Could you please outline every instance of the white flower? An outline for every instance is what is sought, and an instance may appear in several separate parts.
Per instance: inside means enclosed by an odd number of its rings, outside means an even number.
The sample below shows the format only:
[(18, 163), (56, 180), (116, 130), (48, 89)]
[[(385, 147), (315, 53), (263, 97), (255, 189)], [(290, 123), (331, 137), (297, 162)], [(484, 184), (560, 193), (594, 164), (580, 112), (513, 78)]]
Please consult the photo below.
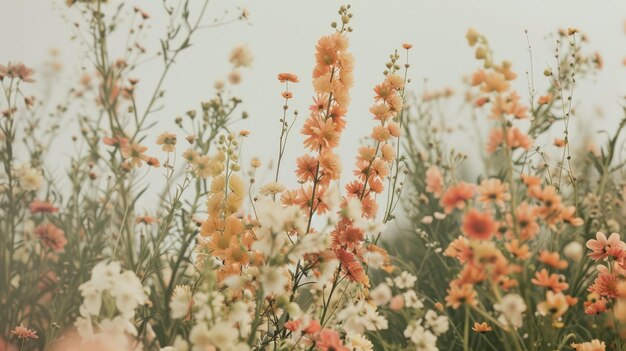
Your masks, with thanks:
[(386, 305), (390, 300), (392, 296), (392, 292), (389, 286), (383, 283), (381, 283), (374, 289), (370, 291), (370, 297), (376, 306)]
[(445, 316), (439, 315), (433, 310), (428, 310), (425, 315), (424, 318), (426, 326), (428, 327), (438, 336), (444, 333), (448, 330), (449, 326), (449, 319)]
[(209, 346), (212, 346), (209, 331), (208, 325), (204, 322), (199, 322), (192, 328), (189, 335), (189, 339), (192, 344), (193, 345), (198, 348), (205, 348)]
[(351, 334), (346, 337), (347, 344), (345, 345), (352, 351), (373, 351), (373, 346), (372, 342), (367, 339), (364, 335), (358, 334)]
[(271, 182), (262, 186), (259, 191), (261, 195), (268, 196), (272, 196), (281, 193), (286, 189), (284, 185), (281, 184), (276, 182)]
[(177, 285), (174, 290), (172, 296), (170, 304), (171, 314), (172, 318), (177, 319), (185, 317), (189, 313), (189, 309), (191, 305), (192, 301), (192, 296), (190, 288), (188, 285)]
[(99, 315), (102, 303), (102, 292), (94, 285), (92, 281), (88, 281), (78, 287), (84, 299), (83, 301), (81, 315), (87, 316), (88, 315)]
[(217, 347), (223, 350), (231, 350), (238, 341), (239, 334), (237, 330), (229, 324), (225, 322), (217, 322), (211, 329), (207, 334), (208, 339), (209, 339), (213, 346)]
[(348, 219), (355, 220), (360, 219), (362, 216), (362, 205), (360, 201), (356, 197), (352, 197), (348, 199), (346, 206), (344, 209), (345, 213), (345, 215)]
[(394, 282), (396, 286), (400, 289), (406, 289), (413, 288), (415, 283), (417, 279), (415, 276), (405, 271), (403, 271), (400, 275), (394, 278)]
[(15, 167), (14, 170), (15, 175), (17, 178), (20, 186), (23, 190), (30, 191), (34, 191), (38, 190), (41, 186), (42, 180), (42, 175), (41, 171), (26, 164)]
[(580, 261), (582, 259), (584, 252), (582, 245), (578, 242), (574, 241), (572, 241), (564, 247), (563, 252), (564, 256), (565, 256), (576, 262)]
[(411, 308), (420, 309), (424, 307), (423, 303), (417, 296), (414, 290), (408, 290), (402, 294), (404, 298), (405, 304), (406, 307)]
[(363, 310), (365, 311), (365, 315), (363, 317), (363, 323), (366, 329), (371, 331), (376, 330), (384, 330), (388, 328), (388, 322), (386, 318), (378, 313), (375, 306), (369, 304), (365, 304)]
[(280, 295), (285, 293), (285, 287), (288, 283), (288, 279), (283, 270), (276, 267), (267, 266), (263, 267), (260, 275), (259, 280), (263, 288), (265, 296), (272, 294), (276, 294)]
[(525, 304), (524, 300), (520, 295), (516, 294), (508, 294), (503, 296), (500, 302), (494, 304), (493, 309), (501, 313), (501, 316), (497, 319), (506, 326), (511, 326), (515, 328), (520, 328), (523, 324), (523, 314), (527, 308)]
[(137, 331), (134, 325), (130, 321), (126, 319), (121, 316), (117, 316), (111, 320), (112, 319), (105, 319), (100, 322), (99, 325), (102, 331), (108, 334), (113, 335), (121, 335), (128, 334), (133, 336), (137, 336)]
[(434, 351), (438, 350), (437, 345), (436, 347), (437, 337), (429, 331), (420, 325), (411, 324), (405, 329), (404, 333), (405, 337), (409, 338), (416, 346), (415, 350), (420, 351)]
[(102, 261), (95, 265), (92, 270), (91, 281), (95, 288), (101, 290), (101, 291), (110, 289), (120, 274), (121, 266), (119, 262), (114, 261), (107, 264), (106, 262)]
[(111, 295), (116, 298), (116, 306), (125, 318), (132, 318), (135, 309), (146, 302), (148, 298), (139, 278), (131, 271), (126, 271), (119, 275), (111, 292)]
[(238, 301), (231, 305), (230, 310), (229, 319), (230, 325), (238, 325), (241, 334), (246, 335), (250, 333), (251, 329), (252, 317), (249, 311), (255, 307), (251, 308), (242, 301)]

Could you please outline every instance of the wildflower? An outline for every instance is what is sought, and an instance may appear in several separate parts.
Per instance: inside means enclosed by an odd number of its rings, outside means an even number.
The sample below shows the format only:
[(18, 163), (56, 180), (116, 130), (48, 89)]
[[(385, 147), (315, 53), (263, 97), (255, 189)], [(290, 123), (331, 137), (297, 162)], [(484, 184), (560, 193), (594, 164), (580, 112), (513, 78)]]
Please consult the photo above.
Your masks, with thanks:
[(413, 289), (414, 287), (415, 282), (417, 281), (417, 277), (411, 274), (406, 271), (403, 271), (400, 275), (394, 278), (393, 280), (396, 286), (400, 289)]
[[(618, 279), (616, 275), (609, 273), (608, 269), (603, 272), (601, 271), (597, 278), (596, 278), (594, 282), (588, 289), (591, 292), (593, 292), (601, 296), (609, 298), (614, 298), (618, 296), (617, 287)], [(600, 267), (607, 268), (602, 266)]]
[(396, 311), (400, 311), (404, 308), (405, 304), (405, 301), (403, 295), (396, 295), (391, 299), (390, 304), (389, 306), (391, 310)]
[(319, 350), (324, 351), (350, 351), (350, 349), (344, 346), (339, 337), (338, 333), (332, 330), (328, 329), (322, 329), (317, 339), (316, 346)]
[(122, 147), (127, 145), (128, 143), (128, 139), (124, 137), (119, 136), (116, 136), (112, 137), (103, 137), (102, 140), (105, 145), (107, 145), (117, 147)]
[(156, 141), (157, 145), (162, 145), (162, 150), (168, 152), (174, 152), (177, 139), (176, 135), (172, 133), (169, 133), (165, 132), (161, 134), (160, 134)]
[(589, 342), (579, 343), (574, 343), (570, 344), (571, 347), (577, 351), (604, 351), (606, 350), (606, 346), (604, 341), (601, 341), (597, 339), (593, 339), (593, 340)]
[(583, 256), (583, 248), (581, 244), (575, 241), (573, 241), (564, 246), (563, 252), (564, 256), (574, 261), (575, 262), (577, 262), (581, 260)]
[(545, 316), (549, 314), (555, 319), (561, 317), (567, 310), (569, 306), (566, 297), (560, 292), (556, 293), (552, 291), (548, 290), (546, 293), (546, 300), (542, 302), (537, 305), (537, 310), (541, 315)]
[(269, 196), (273, 196), (277, 194), (281, 193), (287, 189), (282, 184), (275, 182), (271, 182), (264, 185), (260, 188), (260, 192), (262, 195)]
[(447, 317), (442, 315), (438, 315), (434, 310), (428, 310), (424, 316), (425, 325), (433, 331), (436, 335), (440, 335), (446, 332), (449, 328), (449, 321)]
[(342, 267), (346, 274), (351, 280), (361, 284), (369, 288), (369, 279), (362, 266), (357, 260), (354, 254), (351, 253), (342, 249), (338, 249), (340, 250), (336, 250), (336, 255), (342, 266)]
[(543, 263), (553, 268), (558, 269), (563, 269), (567, 268), (568, 264), (567, 260), (561, 260), (558, 252), (552, 252), (541, 250), (538, 259), (542, 263)]
[(197, 156), (194, 161), (194, 168), (196, 175), (197, 176), (201, 178), (205, 179), (210, 176), (212, 172), (210, 168), (210, 161), (208, 156), (204, 155), (205, 156)]
[(507, 294), (498, 302), (494, 304), (493, 309), (501, 313), (499, 320), (502, 324), (516, 328), (521, 327), (523, 323), (523, 314), (527, 308), (525, 303), (522, 297), (516, 294)]
[(392, 292), (390, 287), (386, 283), (381, 283), (375, 288), (371, 290), (369, 296), (372, 300), (373, 303), (377, 306), (381, 306), (387, 304), (391, 300), (392, 296)]
[(434, 351), (438, 350), (437, 345), (436, 347), (437, 338), (434, 334), (427, 330), (422, 326), (418, 324), (409, 324), (404, 331), (404, 336), (411, 340), (417, 347), (415, 350), (422, 351)]
[(147, 157), (144, 153), (147, 149), (147, 147), (136, 144), (130, 144), (121, 146), (121, 151), (124, 158), (129, 160), (131, 167), (139, 167), (142, 165), (142, 161), (146, 161)]
[(190, 286), (186, 285), (177, 285), (174, 289), (172, 295), (170, 304), (171, 314), (172, 318), (177, 319), (189, 316), (189, 314), (193, 305), (193, 299), (191, 290)]
[(507, 193), (508, 185), (503, 183), (498, 179), (492, 178), (483, 180), (478, 188), (479, 195), (477, 200), (484, 203), (494, 203), (503, 208), (506, 201), (510, 200), (510, 194)]
[(317, 151), (321, 148), (335, 148), (339, 143), (339, 135), (336, 129), (335, 123), (330, 119), (325, 120), (322, 118), (312, 116), (306, 120), (301, 132), (304, 135), (308, 137), (303, 142), (305, 147), (312, 151)]
[(260, 283), (263, 287), (263, 290), (266, 296), (268, 295), (275, 294), (279, 295), (285, 293), (285, 289), (289, 282), (288, 278), (282, 270), (266, 266), (261, 271), (259, 278)]
[(538, 286), (546, 287), (555, 292), (560, 292), (568, 288), (570, 286), (566, 282), (562, 281), (562, 279), (559, 275), (555, 274), (549, 274), (545, 268), (535, 274), (535, 278), (531, 279), (532, 283)]
[(34, 191), (38, 190), (41, 186), (42, 180), (42, 172), (38, 169), (25, 164), (15, 167), (14, 171), (17, 178), (20, 186), (23, 190), (28, 191)]
[(13, 63), (9, 62), (7, 66), (0, 65), (0, 81), (7, 77), (15, 79), (20, 79), (27, 83), (32, 83), (35, 81), (32, 77), (34, 70), (25, 66), (23, 63)]
[(454, 282), (450, 283), (450, 289), (447, 290), (448, 294), (445, 298), (446, 305), (454, 309), (458, 309), (462, 304), (467, 304), (471, 306), (476, 304), (475, 298), (477, 294), (472, 285), (467, 284), (459, 285)]
[(346, 336), (346, 344), (347, 348), (351, 351), (372, 351), (374, 350), (372, 342), (370, 341), (363, 335), (357, 333), (355, 334), (350, 334)]
[(498, 228), (497, 222), (493, 220), (491, 215), (487, 212), (481, 212), (475, 209), (472, 209), (464, 215), (463, 219), (462, 232), (470, 238), (481, 240), (489, 240), (494, 235)]
[(15, 327), (11, 332), (11, 334), (15, 335), (18, 339), (25, 340), (30, 340), (30, 339), (34, 340), (39, 338), (36, 331), (29, 329), (22, 324), (19, 324), (21, 325)]
[(479, 333), (485, 333), (489, 332), (493, 330), (490, 325), (485, 322), (480, 323), (476, 322), (475, 322), (472, 328), (473, 331)]
[(281, 95), (283, 98), (287, 99), (287, 100), (292, 98), (293, 96), (294, 95), (290, 92), (287, 91), (283, 92), (282, 91)]
[(585, 301), (584, 306), (584, 310), (585, 314), (592, 315), (598, 315), (606, 311), (607, 309), (607, 300), (603, 298), (598, 298), (600, 299), (593, 299), (590, 301)]
[(408, 43), (403, 43), (402, 46), (404, 49), (408, 50), (412, 48), (412, 44)]
[(405, 306), (408, 308), (420, 309), (424, 307), (423, 303), (418, 297), (414, 290), (406, 290), (402, 295), (403, 299), (404, 297)]
[(252, 53), (247, 46), (242, 45), (235, 47), (232, 51), (230, 55), (229, 62), (233, 64), (234, 67), (250, 67), (252, 63), (253, 59)]
[(588, 253), (588, 256), (597, 261), (598, 260), (607, 257), (611, 256), (616, 257), (623, 257), (626, 246), (620, 239), (620, 235), (617, 233), (613, 233), (607, 238), (605, 234), (601, 232), (597, 232), (596, 239), (591, 239), (587, 241), (586, 245), (592, 252)]
[(64, 231), (51, 223), (45, 223), (35, 228), (35, 235), (40, 239), (44, 246), (51, 249), (55, 251), (61, 251), (67, 243), (67, 240), (64, 234)]
[(461, 182), (457, 184), (450, 187), (445, 193), (441, 199), (441, 203), (444, 208), (446, 213), (450, 213), (456, 208), (460, 209), (464, 209), (466, 204), (468, 200), (472, 199), (474, 195), (474, 187), (466, 182)]
[(43, 201), (36, 199), (35, 199), (29, 204), (29, 208), (32, 214), (41, 213), (54, 213), (58, 212), (58, 208), (54, 207), (55, 206), (51, 203), (47, 201)]
[(298, 77), (294, 74), (290, 73), (282, 73), (278, 74), (278, 80), (283, 83), (286, 82), (298, 83), (299, 81)]
[(160, 162), (157, 158), (153, 157), (148, 157), (146, 161), (146, 164), (149, 166), (154, 167), (156, 168), (160, 166)]
[(538, 100), (538, 104), (542, 105), (549, 104), (552, 100), (552, 95), (550, 94), (545, 94), (547, 95), (540, 96)]

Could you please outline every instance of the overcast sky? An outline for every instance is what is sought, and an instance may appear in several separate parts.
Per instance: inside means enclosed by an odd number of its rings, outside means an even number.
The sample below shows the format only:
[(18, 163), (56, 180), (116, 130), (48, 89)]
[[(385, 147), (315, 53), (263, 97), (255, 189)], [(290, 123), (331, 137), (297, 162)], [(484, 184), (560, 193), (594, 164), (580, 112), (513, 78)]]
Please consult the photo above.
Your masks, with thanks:
[[(621, 64), (626, 52), (626, 0), (589, 1), (585, 0), (536, 0), (524, 1), (502, 0), (447, 1), (443, 0), (361, 1), (352, 2), (354, 32), (350, 36), (350, 49), (356, 57), (355, 82), (346, 130), (339, 150), (346, 171), (352, 168), (354, 154), (360, 138), (368, 134), (373, 124), (368, 110), (373, 98), (372, 88), (381, 80), (383, 67), (391, 52), (405, 42), (413, 44), (410, 75), (413, 79), (412, 90), (421, 91), (423, 79), (427, 78), (431, 88), (454, 87), (459, 91), (461, 77), (470, 74), (478, 65), (465, 39), (466, 30), (472, 26), (487, 36), (498, 60), (509, 59), (520, 78), (516, 84), (524, 97), (527, 91), (524, 73), (530, 66), (524, 29), (527, 29), (533, 50), (535, 73), (541, 88), (541, 71), (553, 61), (554, 42), (545, 37), (558, 28), (577, 27), (589, 35), (588, 49), (600, 52), (605, 60), (605, 69), (591, 80), (580, 83), (576, 96), (584, 98), (578, 111), (579, 126), (596, 129), (615, 126), (622, 116), (618, 98), (626, 94), (626, 68)], [(215, 0), (209, 5), (209, 17), (220, 17), (225, 9), (231, 9), (231, 16), (237, 13), (237, 6), (250, 12), (250, 24), (237, 23), (200, 32), (193, 41), (194, 46), (183, 54), (165, 83), (167, 93), (164, 109), (152, 117), (159, 122), (154, 132), (174, 131), (173, 118), (212, 96), (214, 80), (225, 77), (229, 68), (227, 60), (231, 48), (239, 44), (248, 44), (254, 55), (253, 67), (245, 71), (243, 83), (234, 90), (244, 101), (244, 109), (250, 113), (250, 120), (240, 124), (240, 129), (249, 129), (253, 132), (246, 146), (245, 157), (259, 156), (266, 160), (275, 156), (282, 102), (280, 96), (282, 86), (275, 80), (278, 72), (293, 72), (300, 76), (302, 82), (293, 87), (294, 97), (291, 105), (305, 114), (313, 96), (310, 80), (316, 40), (322, 35), (330, 33), (329, 23), (337, 19), (338, 1), (266, 0), (249, 1)], [(18, 59), (35, 68), (42, 64), (51, 48), (59, 48), (65, 68), (62, 77), (54, 86), (66, 87), (76, 79), (77, 68), (84, 62), (80, 47), (69, 39), (73, 32), (70, 23), (61, 16), (67, 10), (60, 0), (0, 0), (0, 63)], [(142, 0), (133, 2), (152, 14), (151, 25), (155, 33), (162, 33), (165, 25), (158, 0)], [(298, 136), (294, 133), (286, 160), (289, 166), (300, 152)], [(157, 67), (147, 66), (141, 79), (148, 84)], [(63, 152), (53, 152), (53, 157), (63, 159), (72, 151), (61, 147)], [(147, 47), (158, 45), (157, 36), (145, 38)], [(292, 182), (293, 177), (286, 166), (285, 181)], [(469, 139), (456, 139), (452, 143), (461, 146)], [(109, 43), (115, 48), (125, 43), (120, 40)], [(596, 111), (599, 106), (604, 112), (604, 118)]]

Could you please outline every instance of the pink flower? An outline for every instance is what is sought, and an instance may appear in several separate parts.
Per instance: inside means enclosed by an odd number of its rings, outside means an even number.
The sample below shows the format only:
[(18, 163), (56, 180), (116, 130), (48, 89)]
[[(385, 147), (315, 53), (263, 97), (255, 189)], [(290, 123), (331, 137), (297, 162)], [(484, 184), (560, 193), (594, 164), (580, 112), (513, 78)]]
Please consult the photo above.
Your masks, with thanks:
[(29, 329), (22, 324), (19, 324), (21, 325), (15, 327), (11, 332), (11, 334), (15, 335), (18, 339), (22, 339), (26, 340), (33, 339), (38, 339), (37, 332), (33, 330)]
[(318, 350), (327, 351), (350, 351), (350, 349), (344, 346), (339, 337), (338, 333), (332, 330), (328, 329), (324, 329), (319, 333), (319, 338), (316, 345)]
[(596, 239), (591, 239), (587, 241), (586, 245), (592, 252), (588, 254), (592, 259), (597, 260), (607, 257), (612, 256), (618, 258), (623, 258), (626, 254), (624, 251), (626, 249), (626, 245), (621, 241), (618, 233), (612, 233), (607, 240), (607, 238), (604, 233), (598, 232), (596, 235)]
[(64, 234), (64, 231), (51, 223), (47, 223), (39, 226), (35, 229), (35, 235), (39, 237), (44, 246), (52, 249), (56, 251), (61, 251), (67, 243), (67, 240)]

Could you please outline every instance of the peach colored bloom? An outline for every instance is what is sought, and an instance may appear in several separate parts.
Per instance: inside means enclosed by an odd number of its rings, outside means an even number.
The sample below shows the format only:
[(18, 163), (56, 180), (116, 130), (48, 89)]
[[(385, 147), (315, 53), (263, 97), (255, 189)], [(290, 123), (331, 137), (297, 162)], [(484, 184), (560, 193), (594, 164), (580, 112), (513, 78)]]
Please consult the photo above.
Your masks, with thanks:
[(552, 96), (551, 94), (548, 94), (540, 96), (538, 100), (538, 104), (542, 105), (549, 104), (552, 100)]
[(454, 309), (458, 309), (462, 304), (467, 304), (472, 306), (476, 304), (475, 298), (477, 294), (472, 285), (466, 284), (460, 286), (453, 282), (450, 283), (450, 289), (447, 290), (448, 294), (445, 298), (446, 305)]
[(21, 325), (15, 327), (11, 332), (11, 334), (15, 335), (18, 339), (24, 340), (28, 340), (32, 339), (34, 340), (39, 338), (36, 331), (29, 329), (22, 324), (19, 324)]
[(67, 240), (64, 234), (64, 231), (57, 227), (51, 223), (45, 223), (35, 228), (35, 234), (41, 241), (44, 246), (51, 249), (55, 251), (61, 251), (67, 243)]
[(449, 187), (441, 199), (441, 203), (444, 208), (446, 213), (450, 213), (456, 208), (460, 209), (464, 209), (468, 200), (472, 199), (474, 195), (474, 186), (465, 182), (461, 182), (457, 184)]
[(123, 157), (129, 161), (131, 167), (141, 167), (142, 161), (146, 161), (148, 157), (144, 153), (147, 149), (147, 147), (137, 144), (129, 144), (121, 146), (121, 150)]
[(294, 74), (290, 73), (282, 73), (278, 74), (278, 80), (283, 83), (286, 82), (298, 83), (299, 81), (298, 77)]
[(596, 239), (591, 239), (587, 241), (586, 245), (592, 252), (588, 254), (593, 260), (598, 260), (607, 257), (612, 256), (618, 258), (624, 257), (624, 251), (626, 248), (626, 244), (620, 240), (620, 235), (617, 233), (613, 233), (607, 238), (605, 234), (601, 232), (597, 232)]
[(475, 322), (472, 328), (473, 331), (479, 333), (484, 333), (489, 332), (493, 330), (489, 324), (485, 322), (480, 323), (476, 322)]
[(558, 318), (562, 316), (568, 310), (569, 306), (566, 297), (560, 292), (556, 293), (552, 291), (548, 290), (546, 293), (546, 300), (542, 302), (537, 305), (537, 310), (540, 314), (544, 316), (549, 315), (553, 318)]
[(611, 274), (607, 272), (601, 272), (595, 280), (593, 284), (588, 288), (588, 291), (593, 292), (601, 296), (609, 298), (614, 298), (618, 296), (617, 286), (618, 282), (618, 278), (615, 274)]
[(568, 288), (570, 286), (566, 282), (562, 281), (560, 276), (556, 274), (549, 274), (546, 269), (543, 269), (535, 274), (535, 278), (531, 279), (532, 283), (538, 286), (545, 287), (555, 292), (560, 292)]
[(597, 339), (593, 339), (593, 340), (589, 342), (579, 343), (572, 343), (570, 346), (577, 351), (604, 351), (606, 350), (606, 346), (604, 342)]
[(306, 334), (313, 334), (317, 333), (321, 330), (321, 326), (318, 320), (311, 320), (306, 328), (304, 328), (303, 332)]
[(391, 310), (396, 311), (401, 311), (404, 307), (404, 303), (405, 303), (403, 295), (395, 295), (391, 300), (389, 306)]
[(307, 137), (303, 142), (305, 147), (312, 151), (318, 151), (322, 148), (335, 148), (339, 143), (339, 135), (336, 130), (336, 126), (332, 119), (328, 119), (324, 121), (324, 119), (319, 117), (311, 116), (306, 121), (301, 131), (301, 133)]
[(174, 152), (177, 139), (176, 135), (172, 133), (164, 132), (158, 136), (157, 141), (156, 140), (157, 145), (162, 145), (162, 150), (168, 152)]
[(464, 234), (473, 239), (484, 240), (489, 240), (496, 232), (498, 228), (497, 222), (493, 220), (491, 214), (487, 212), (481, 212), (476, 209), (472, 209), (464, 215), (462, 227), (461, 229)]
[(337, 249), (339, 250), (335, 250), (336, 255), (342, 266), (342, 269), (351, 280), (361, 284), (367, 287), (370, 287), (369, 279), (363, 267), (354, 254), (342, 249)]
[(565, 260), (561, 260), (558, 252), (550, 252), (545, 250), (541, 250), (539, 256), (538, 261), (556, 269), (564, 269), (568, 267), (568, 262)]
[(510, 200), (510, 194), (507, 192), (508, 188), (508, 184), (503, 184), (500, 180), (495, 178), (482, 180), (478, 190), (479, 195), (477, 200), (484, 203), (494, 203), (501, 207), (504, 207), (506, 201)]
[(344, 346), (339, 337), (338, 333), (332, 330), (328, 329), (322, 329), (317, 339), (316, 348), (322, 351), (350, 351), (350, 349)]
[(442, 195), (443, 191), (444, 182), (442, 173), (438, 167), (433, 165), (428, 168), (426, 172), (426, 186), (425, 190), (430, 193), (432, 193), (435, 198), (439, 198)]

